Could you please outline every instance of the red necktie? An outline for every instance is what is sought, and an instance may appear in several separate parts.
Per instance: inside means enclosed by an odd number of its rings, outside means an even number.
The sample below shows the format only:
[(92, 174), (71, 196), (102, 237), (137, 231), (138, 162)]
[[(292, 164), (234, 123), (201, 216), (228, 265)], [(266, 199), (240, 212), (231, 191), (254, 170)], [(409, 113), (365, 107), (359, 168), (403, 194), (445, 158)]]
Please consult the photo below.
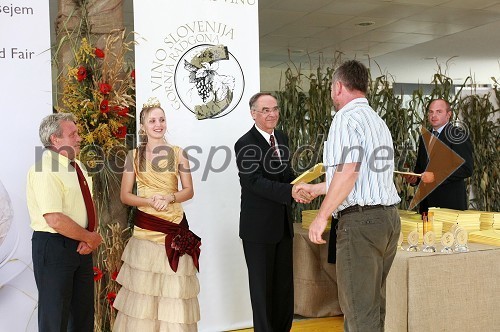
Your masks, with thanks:
[(276, 143), (275, 140), (274, 135), (270, 135), (270, 145), (273, 152), (271, 156), (278, 159), (280, 164), (281, 164), (281, 158), (278, 150), (275, 143)]
[(71, 161), (70, 164), (75, 168), (78, 178), (79, 183), (84, 200), (86, 208), (88, 220), (88, 224), (87, 229), (92, 232), (95, 230), (96, 220), (96, 216), (93, 202), (89, 188), (86, 180), (79, 165), (75, 161)]
[(273, 151), (273, 156), (277, 156), (277, 149), (275, 143), (275, 139), (273, 135), (270, 135), (270, 145)]

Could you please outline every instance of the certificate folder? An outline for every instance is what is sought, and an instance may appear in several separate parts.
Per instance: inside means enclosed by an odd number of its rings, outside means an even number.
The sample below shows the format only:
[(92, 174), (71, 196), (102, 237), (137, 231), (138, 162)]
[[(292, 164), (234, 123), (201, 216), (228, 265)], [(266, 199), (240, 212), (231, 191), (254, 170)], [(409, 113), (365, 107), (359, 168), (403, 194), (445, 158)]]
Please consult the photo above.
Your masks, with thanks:
[(308, 183), (319, 177), (325, 173), (324, 167), (323, 163), (318, 163), (311, 168), (300, 175), (291, 182), (291, 184), (301, 183)]

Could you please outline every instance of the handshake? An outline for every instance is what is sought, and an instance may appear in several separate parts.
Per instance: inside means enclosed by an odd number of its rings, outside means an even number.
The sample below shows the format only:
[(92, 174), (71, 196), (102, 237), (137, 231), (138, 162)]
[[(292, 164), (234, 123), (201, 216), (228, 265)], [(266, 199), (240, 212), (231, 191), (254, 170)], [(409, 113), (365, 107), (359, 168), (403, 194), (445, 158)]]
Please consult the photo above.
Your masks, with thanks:
[[(295, 184), (292, 188), (292, 197), (299, 203), (309, 203), (315, 198), (321, 195), (326, 195), (326, 182), (314, 184), (300, 183)], [(327, 217), (321, 217), (319, 212), (309, 227), (309, 237), (310, 241), (316, 244), (324, 244), (327, 242), (321, 237), (326, 227), (327, 223)]]
[(326, 188), (325, 187), (325, 183), (313, 184), (302, 183), (298, 183), (293, 185), (292, 190), (292, 196), (297, 203), (305, 203), (305, 204), (309, 203), (314, 199), (319, 196), (325, 193)]

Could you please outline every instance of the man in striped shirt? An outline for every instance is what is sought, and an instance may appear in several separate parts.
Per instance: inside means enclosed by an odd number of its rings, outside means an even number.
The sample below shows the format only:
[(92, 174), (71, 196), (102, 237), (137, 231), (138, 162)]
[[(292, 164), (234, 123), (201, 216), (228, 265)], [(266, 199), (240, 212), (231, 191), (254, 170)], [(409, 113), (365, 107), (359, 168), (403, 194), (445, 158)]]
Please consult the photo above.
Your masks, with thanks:
[(326, 182), (318, 184), (304, 184), (295, 188), (295, 190), (305, 189), (314, 197), (326, 195), (315, 219), (309, 229), (309, 238), (313, 243), (325, 244), (322, 235), (327, 225), (327, 220), (330, 215), (338, 219), (336, 251), (337, 255), (337, 280), (340, 304), (344, 315), (344, 331), (383, 331), (385, 318), (385, 290), (386, 278), (395, 256), (401, 227), (396, 205), (400, 200), (393, 181), (394, 153), (392, 137), (386, 124), (369, 105), (366, 97), (369, 79), (368, 69), (361, 63), (353, 60), (343, 63), (334, 73), (331, 91), (331, 96), (337, 112), (332, 122), (324, 150), (324, 164), (326, 168)]

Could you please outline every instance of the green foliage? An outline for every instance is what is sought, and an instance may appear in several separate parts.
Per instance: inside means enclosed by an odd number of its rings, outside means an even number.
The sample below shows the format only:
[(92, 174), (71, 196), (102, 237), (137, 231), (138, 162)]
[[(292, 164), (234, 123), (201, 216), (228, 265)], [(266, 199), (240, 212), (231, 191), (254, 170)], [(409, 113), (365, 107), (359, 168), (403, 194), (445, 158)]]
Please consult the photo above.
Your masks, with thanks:
[[(331, 81), (334, 69), (329, 67), (325, 68), (319, 67), (308, 75), (302, 73), (300, 68), (288, 68), (285, 72), (285, 82), (284, 89), (275, 93), (281, 110), (279, 128), (285, 131), (289, 138), (292, 160), (292, 168), (297, 176), (317, 163), (322, 162), (322, 157), (323, 144), (326, 139), (332, 118), (331, 112), (333, 108), (330, 92)], [(301, 220), (301, 210), (318, 209), (322, 200), (318, 199), (309, 204), (294, 204), (294, 220)], [(302, 91), (301, 85), (308, 83), (308, 92)]]
[[(500, 139), (499, 130), (500, 126), (499, 109), (493, 105), (490, 94), (484, 95), (471, 94), (459, 101), (459, 105), (460, 113), (463, 125), (469, 134), (474, 146), (474, 163), (475, 169), (472, 176), (469, 181), (472, 197), (470, 205), (473, 209), (485, 211), (500, 211), (500, 196), (497, 189), (500, 188)], [(500, 90), (495, 86), (495, 98), (498, 105), (500, 94)]]

